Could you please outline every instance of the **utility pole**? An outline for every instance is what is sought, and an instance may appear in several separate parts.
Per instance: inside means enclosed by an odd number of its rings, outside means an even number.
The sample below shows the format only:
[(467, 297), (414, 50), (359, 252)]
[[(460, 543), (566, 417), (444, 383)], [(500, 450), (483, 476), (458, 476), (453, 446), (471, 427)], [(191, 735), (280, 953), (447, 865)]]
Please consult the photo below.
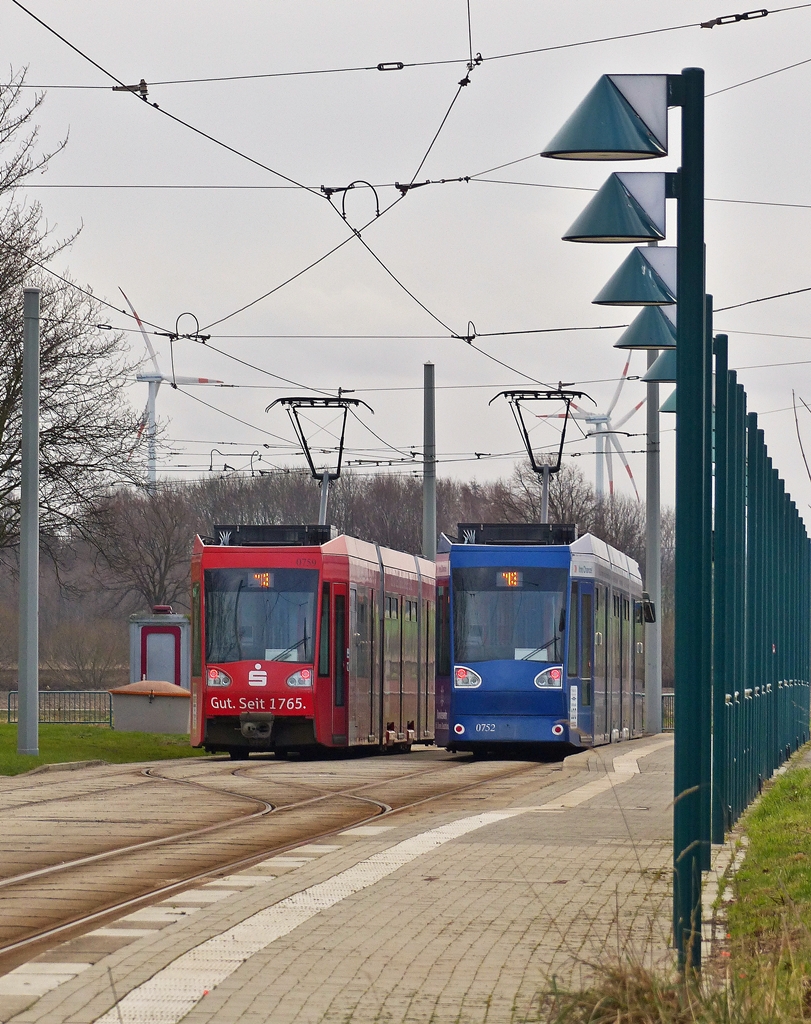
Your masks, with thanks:
[(40, 289), (27, 287), (24, 291), (24, 323), (22, 401), (22, 457), (21, 480), (19, 628), (18, 677), (18, 736), (17, 753), (38, 755), (38, 609), (39, 587), (39, 406), (40, 344)]
[(428, 361), (424, 366), (424, 449), (423, 472), (423, 539), (422, 552), (425, 559), (436, 561), (437, 526), (436, 521), (436, 449), (435, 426), (435, 365)]

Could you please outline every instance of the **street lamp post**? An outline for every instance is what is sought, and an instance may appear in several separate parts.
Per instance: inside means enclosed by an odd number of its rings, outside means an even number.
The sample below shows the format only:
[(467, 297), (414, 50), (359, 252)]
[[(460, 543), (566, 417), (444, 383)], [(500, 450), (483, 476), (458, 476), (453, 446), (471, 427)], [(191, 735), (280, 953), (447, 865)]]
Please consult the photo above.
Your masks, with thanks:
[(709, 850), (709, 697), (711, 682), (711, 529), (709, 457), (711, 359), (705, 312), (704, 195), (704, 70), (690, 67), (678, 75), (604, 75), (541, 155), (560, 159), (609, 160), (647, 159), (667, 155), (667, 109), (681, 107), (681, 166), (675, 175), (662, 175), (663, 188), (653, 183), (657, 175), (613, 175), (565, 236), (572, 241), (657, 241), (664, 235), (657, 213), (668, 194), (678, 200), (677, 292), (673, 292), (651, 262), (667, 259), (660, 249), (636, 249), (597, 298), (601, 304), (662, 305), (677, 299), (676, 516), (676, 624), (675, 667), (676, 686), (674, 839), (674, 940), (682, 967), (699, 969), (701, 960), (701, 871)]
[(710, 690), (710, 679), (703, 678), (705, 630), (709, 630), (709, 608), (705, 608), (704, 561), (710, 554), (704, 539), (705, 465), (705, 408), (710, 396), (706, 370), (705, 268), (704, 235), (704, 70), (689, 68), (673, 81), (674, 100), (681, 106), (681, 166), (678, 172), (678, 276), (676, 458), (675, 656), (675, 715), (673, 852), (674, 856), (674, 937), (682, 964), (699, 970), (701, 962), (701, 946), (702, 792), (709, 780), (703, 779), (702, 716), (705, 712), (704, 690)]

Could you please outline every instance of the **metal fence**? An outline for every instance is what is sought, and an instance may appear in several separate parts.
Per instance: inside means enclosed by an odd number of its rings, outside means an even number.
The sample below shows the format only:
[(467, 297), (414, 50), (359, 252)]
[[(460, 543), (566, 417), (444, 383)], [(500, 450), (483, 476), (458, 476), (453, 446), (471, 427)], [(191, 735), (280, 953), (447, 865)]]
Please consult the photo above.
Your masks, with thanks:
[[(712, 704), (712, 786), (706, 777), (701, 782), (712, 798), (711, 842), (719, 843), (776, 768), (809, 739), (811, 700), (811, 544), (800, 512), (769, 455), (757, 415), (748, 411), (746, 393), (728, 366), (727, 337), (719, 334), (716, 341), (715, 487), (712, 642), (713, 675)], [(704, 821), (706, 846), (709, 850), (709, 821)], [(705, 722), (705, 748), (709, 748), (709, 722)]]
[(666, 732), (669, 731), (674, 731), (675, 723), (675, 693), (664, 693), (662, 696), (662, 730)]
[[(112, 695), (106, 691), (40, 691), (39, 696), (39, 723), (44, 724), (84, 724), (105, 725), (112, 728), (113, 718)], [(16, 689), (7, 693), (7, 721), (14, 724), (18, 721), (19, 694)]]

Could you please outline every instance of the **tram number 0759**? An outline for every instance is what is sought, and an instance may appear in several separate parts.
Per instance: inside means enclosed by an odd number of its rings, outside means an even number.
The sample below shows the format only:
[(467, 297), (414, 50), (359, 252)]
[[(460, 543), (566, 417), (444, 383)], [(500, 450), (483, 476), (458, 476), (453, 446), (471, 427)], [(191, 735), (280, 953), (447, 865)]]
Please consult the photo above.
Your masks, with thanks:
[(474, 730), (478, 733), (494, 733), (496, 729), (495, 723), (477, 723)]

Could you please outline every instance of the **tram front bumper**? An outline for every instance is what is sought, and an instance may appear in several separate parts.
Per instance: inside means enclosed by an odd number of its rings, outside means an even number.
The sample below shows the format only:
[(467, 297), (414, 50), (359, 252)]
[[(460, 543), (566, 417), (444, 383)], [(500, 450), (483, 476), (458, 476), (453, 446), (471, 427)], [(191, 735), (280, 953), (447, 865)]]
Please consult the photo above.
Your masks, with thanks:
[(463, 749), (473, 744), (514, 743), (574, 743), (579, 745), (579, 738), (575, 732), (571, 734), (566, 720), (556, 716), (526, 715), (460, 715), (454, 717), (450, 726), (448, 743), (455, 748)]

